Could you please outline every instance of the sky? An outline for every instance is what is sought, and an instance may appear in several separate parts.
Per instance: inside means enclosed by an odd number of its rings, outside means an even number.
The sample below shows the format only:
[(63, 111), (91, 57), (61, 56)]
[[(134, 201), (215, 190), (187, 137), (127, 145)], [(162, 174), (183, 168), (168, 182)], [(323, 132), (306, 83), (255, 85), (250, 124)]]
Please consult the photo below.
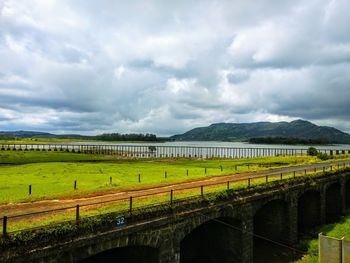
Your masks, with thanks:
[(155, 0), (110, 1), (106, 0), (0, 0), (0, 130), (32, 130), (59, 133), (99, 134), (106, 132), (133, 133), (152, 133), (163, 136), (182, 133), (192, 128), (222, 122), (288, 121), (298, 119), (305, 119), (320, 125), (332, 126), (350, 133), (350, 0), (263, 0), (259, 1), (251, 0), (181, 0), (177, 1)]

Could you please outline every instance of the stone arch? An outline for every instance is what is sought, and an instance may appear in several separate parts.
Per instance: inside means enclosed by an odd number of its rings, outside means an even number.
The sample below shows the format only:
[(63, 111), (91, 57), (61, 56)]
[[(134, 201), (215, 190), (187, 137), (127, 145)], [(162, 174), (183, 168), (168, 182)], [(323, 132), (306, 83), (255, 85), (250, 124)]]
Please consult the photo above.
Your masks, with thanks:
[(288, 205), (286, 201), (280, 199), (276, 199), (271, 201), (266, 202), (255, 214), (254, 219), (254, 233), (277, 241), (281, 241), (285, 240), (285, 234), (288, 229), (287, 227), (288, 221), (288, 211), (287, 207)]
[(234, 217), (233, 214), (232, 206), (228, 205), (227, 207), (220, 209), (215, 210), (208, 213), (202, 214), (198, 214), (194, 217), (189, 218), (184, 221), (183, 224), (178, 226), (176, 231), (177, 233), (177, 237), (176, 239), (180, 242), (189, 234), (195, 229), (206, 222), (220, 217)]
[(218, 217), (207, 220), (199, 225), (186, 235), (180, 242), (180, 263), (213, 262), (242, 262), (242, 230), (241, 232), (242, 224), (241, 220), (231, 217)]
[(266, 202), (257, 211), (254, 216), (253, 222), (254, 226), (253, 251), (253, 256), (254, 262), (283, 262), (287, 259), (283, 258), (291, 251), (286, 251), (284, 247), (278, 245), (278, 243), (289, 243), (289, 232), (288, 203), (281, 199), (275, 199)]
[(350, 208), (350, 179), (348, 179), (345, 183), (345, 202), (346, 208)]
[(145, 246), (128, 246), (124, 247), (119, 247), (106, 250), (93, 255), (82, 260), (77, 262), (85, 263), (104, 262), (108, 263), (109, 262), (132, 263), (150, 263), (159, 262), (159, 249), (153, 247)]
[[(122, 236), (115, 238), (115, 235), (111, 235), (110, 237), (100, 240), (96, 239), (92, 244), (87, 244), (83, 246), (77, 247), (71, 250), (70, 257), (73, 262), (109, 262), (108, 259), (102, 260), (106, 255), (107, 259), (110, 255), (121, 253), (121, 257), (133, 251), (140, 252), (137, 254), (147, 254), (147, 250), (151, 255), (157, 254), (157, 259), (159, 256), (159, 251), (160, 245), (163, 241), (157, 234), (152, 232), (146, 232), (141, 234)], [(88, 261), (89, 258), (94, 258), (96, 261)], [(101, 260), (96, 259), (101, 256), (103, 256)], [(155, 262), (153, 261), (141, 261), (139, 262)], [(143, 256), (148, 259), (147, 255)], [(150, 257), (154, 259), (154, 256)]]
[(312, 189), (313, 190), (308, 190), (301, 194), (299, 198), (298, 199), (298, 227), (299, 233), (302, 233), (315, 226), (319, 225), (321, 222), (321, 195), (319, 191)]
[(338, 220), (339, 218), (342, 213), (342, 201), (341, 188), (341, 184), (338, 182), (337, 182), (330, 184), (326, 189), (325, 193), (326, 209), (326, 223), (330, 223)]

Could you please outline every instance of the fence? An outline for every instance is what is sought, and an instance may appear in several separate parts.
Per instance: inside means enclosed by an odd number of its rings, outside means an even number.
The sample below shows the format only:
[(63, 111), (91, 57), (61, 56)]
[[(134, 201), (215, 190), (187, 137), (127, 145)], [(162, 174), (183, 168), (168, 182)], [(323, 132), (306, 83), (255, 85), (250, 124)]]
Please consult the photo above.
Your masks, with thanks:
[[(0, 150), (4, 151), (8, 150), (31, 151), (63, 151), (72, 152), (111, 155), (117, 155), (126, 157), (147, 158), (166, 158), (170, 157), (185, 158), (248, 158), (266, 156), (289, 156), (304, 155), (307, 153), (307, 149), (295, 148), (245, 148), (223, 147), (202, 147), (180, 146), (167, 146), (131, 145), (106, 145), (60, 144), (1, 144)], [(338, 149), (317, 149), (321, 152), (331, 155), (346, 154), (350, 154), (350, 150)]]
[[(39, 219), (45, 219), (47, 222), (47, 216), (55, 216), (56, 223), (68, 221), (74, 221), (78, 223), (81, 218), (82, 209), (89, 213), (89, 208), (95, 211), (101, 208), (110, 209), (114, 212), (118, 211), (122, 215), (132, 215), (135, 209), (141, 209), (145, 207), (160, 207), (165, 205), (172, 206), (176, 202), (183, 200), (189, 200), (189, 198), (204, 197), (211, 193), (219, 191), (228, 190), (240, 191), (243, 189), (252, 188), (258, 186), (271, 187), (277, 183), (286, 180), (293, 180), (299, 177), (305, 177), (311, 172), (315, 175), (322, 175), (326, 171), (334, 171), (337, 169), (345, 169), (350, 162), (343, 162), (342, 164), (334, 165), (329, 164), (322, 167), (318, 171), (316, 168), (302, 169), (295, 169), (294, 171), (286, 173), (276, 173), (268, 175), (260, 175), (249, 177), (245, 179), (238, 179), (222, 182), (210, 183), (194, 186), (182, 187), (177, 189), (163, 190), (151, 193), (142, 193), (125, 198), (119, 198), (92, 203), (78, 204), (56, 209), (46, 210), (23, 214), (4, 215), (0, 220), (2, 221), (2, 235), (5, 236), (12, 232), (16, 232), (16, 230), (9, 231), (9, 224), (23, 224), (23, 222), (35, 221)], [(39, 228), (43, 226), (32, 224), (35, 226), (17, 230), (19, 231), (27, 229)], [(114, 205), (109, 208), (108, 205)], [(150, 206), (147, 202), (151, 202)]]

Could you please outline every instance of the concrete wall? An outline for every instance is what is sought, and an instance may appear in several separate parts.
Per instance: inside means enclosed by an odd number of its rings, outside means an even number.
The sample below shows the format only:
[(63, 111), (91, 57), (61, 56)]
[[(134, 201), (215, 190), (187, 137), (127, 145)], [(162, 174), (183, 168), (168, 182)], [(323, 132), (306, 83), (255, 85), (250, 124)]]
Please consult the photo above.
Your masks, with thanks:
[(319, 235), (319, 263), (341, 263), (342, 261), (342, 240), (325, 236), (323, 236), (321, 232)]
[(349, 263), (350, 261), (350, 241), (345, 240), (343, 239), (339, 239), (331, 237), (325, 236), (321, 233), (319, 235), (319, 262), (322, 263)]

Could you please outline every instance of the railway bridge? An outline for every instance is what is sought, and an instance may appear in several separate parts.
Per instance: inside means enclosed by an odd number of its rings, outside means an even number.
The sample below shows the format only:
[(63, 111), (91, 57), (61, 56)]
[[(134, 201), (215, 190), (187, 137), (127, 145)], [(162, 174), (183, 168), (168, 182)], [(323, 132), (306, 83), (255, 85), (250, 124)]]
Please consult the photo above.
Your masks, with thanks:
[(263, 262), (268, 257), (272, 257), (268, 262), (273, 262), (273, 251), (266, 249), (273, 247), (292, 247), (298, 240), (299, 235), (308, 229), (314, 226), (337, 220), (350, 205), (350, 169), (335, 173), (327, 173), (314, 178), (297, 178), (262, 187), (247, 189), (238, 192), (231, 190), (215, 198), (195, 199), (179, 204), (174, 203), (172, 207), (161, 213), (156, 212), (151, 216), (133, 219), (133, 215), (124, 216), (125, 224), (113, 224), (102, 230), (77, 235), (67, 239), (58, 240), (21, 253), (5, 251), (0, 252), (0, 261), (5, 260), (9, 262), (27, 262), (28, 260), (36, 262), (113, 262), (161, 262), (181, 263), (194, 262)]

